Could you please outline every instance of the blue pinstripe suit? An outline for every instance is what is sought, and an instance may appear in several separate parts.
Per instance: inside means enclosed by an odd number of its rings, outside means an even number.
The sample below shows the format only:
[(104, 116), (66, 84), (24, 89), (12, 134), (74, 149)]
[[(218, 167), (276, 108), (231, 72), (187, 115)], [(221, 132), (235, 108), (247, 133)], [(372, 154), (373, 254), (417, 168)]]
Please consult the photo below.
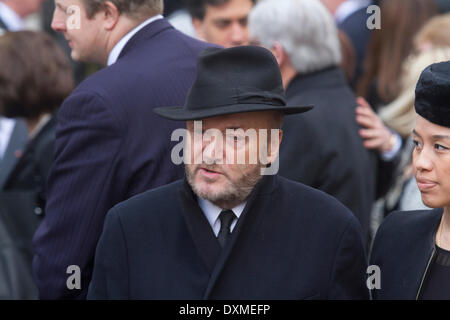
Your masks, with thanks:
[[(34, 238), (35, 254), (33, 268), (41, 298), (50, 299), (84, 298), (91, 275), (96, 244), (101, 234), (106, 213), (114, 205), (138, 193), (171, 182), (183, 176), (183, 168), (172, 164), (170, 157), (171, 146), (170, 132), (184, 124), (161, 119), (153, 113), (152, 109), (159, 106), (182, 105), (195, 76), (197, 56), (208, 44), (192, 39), (175, 30), (166, 20), (162, 19), (149, 24), (132, 37), (122, 51), (118, 61), (113, 65), (98, 72), (80, 84), (62, 106), (58, 115), (55, 151), (55, 161), (48, 180), (48, 199), (45, 217)], [(67, 290), (67, 268), (70, 264), (81, 267), (81, 290)]]

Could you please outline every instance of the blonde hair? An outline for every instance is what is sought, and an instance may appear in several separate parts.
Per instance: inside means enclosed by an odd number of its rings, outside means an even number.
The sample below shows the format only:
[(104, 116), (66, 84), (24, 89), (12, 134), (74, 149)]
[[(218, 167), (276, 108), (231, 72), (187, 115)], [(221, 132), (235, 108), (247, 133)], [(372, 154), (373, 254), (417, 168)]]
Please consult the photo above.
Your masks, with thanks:
[(431, 46), (442, 45), (440, 46), (450, 45), (450, 13), (446, 14), (440, 15), (432, 19), (419, 31), (414, 40), (415, 47), (420, 48), (424, 45), (430, 44)]
[(441, 62), (450, 60), (450, 46), (438, 47), (427, 50), (415, 56), (410, 57), (404, 64), (404, 73), (405, 75), (402, 80), (402, 90), (400, 95), (392, 102), (380, 110), (379, 115), (382, 120), (391, 128), (398, 132), (403, 137), (409, 136), (414, 128), (415, 124), (416, 114), (414, 109), (415, 91), (416, 85), (422, 71), (428, 66), (433, 63)]
[(381, 109), (379, 113), (380, 118), (391, 128), (397, 131), (402, 137), (406, 137), (410, 135), (415, 125), (416, 114), (414, 110), (415, 88), (421, 73), (426, 67), (433, 63), (441, 62), (450, 60), (450, 14), (445, 14), (433, 18), (419, 31), (414, 40), (414, 43), (419, 53), (410, 56), (402, 65), (401, 91), (398, 97), (389, 104)]

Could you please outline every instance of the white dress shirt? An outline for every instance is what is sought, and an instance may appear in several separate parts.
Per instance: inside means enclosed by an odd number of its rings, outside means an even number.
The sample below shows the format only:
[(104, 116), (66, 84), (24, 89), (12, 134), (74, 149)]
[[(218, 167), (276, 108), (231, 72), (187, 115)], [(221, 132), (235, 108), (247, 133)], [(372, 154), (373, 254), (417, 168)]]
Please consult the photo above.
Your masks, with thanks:
[(16, 120), (3, 117), (0, 117), (0, 161), (4, 156), (5, 152), (9, 143), (10, 138), (13, 130), (15, 126), (15, 121)]
[(4, 23), (10, 31), (18, 31), (23, 30), (24, 26), (24, 23), (22, 19), (18, 14), (5, 4), (4, 3), (0, 1), (0, 18)]
[[(225, 209), (218, 207), (209, 201), (202, 198), (198, 197), (198, 203), (203, 212), (212, 228), (214, 233), (217, 237), (220, 230), (221, 224), (219, 217), (220, 213)], [(232, 232), (237, 222), (245, 207), (246, 202), (240, 204), (232, 209), (237, 218), (233, 222), (230, 228)]]
[(109, 55), (107, 65), (109, 66), (115, 63), (120, 55), (123, 49), (131, 38), (139, 31), (147, 25), (155, 21), (163, 18), (163, 16), (161, 15), (157, 15), (153, 17), (148, 19), (136, 27), (128, 33), (114, 46)]
[(371, 0), (348, 0), (344, 2), (343, 2), (337, 9), (335, 13), (335, 19), (338, 25), (339, 24), (340, 24), (352, 14), (357, 11), (365, 7), (366, 8), (371, 4)]

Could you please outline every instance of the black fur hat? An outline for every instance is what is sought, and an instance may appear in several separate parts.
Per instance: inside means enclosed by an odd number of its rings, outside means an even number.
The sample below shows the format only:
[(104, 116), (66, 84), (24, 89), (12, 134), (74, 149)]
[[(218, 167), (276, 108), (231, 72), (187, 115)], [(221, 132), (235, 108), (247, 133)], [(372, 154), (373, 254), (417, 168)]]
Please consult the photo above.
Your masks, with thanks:
[(417, 84), (416, 88), (415, 107), (416, 113), (431, 122), (435, 124), (447, 127), (450, 127), (450, 61), (433, 64), (427, 67), (422, 73)]

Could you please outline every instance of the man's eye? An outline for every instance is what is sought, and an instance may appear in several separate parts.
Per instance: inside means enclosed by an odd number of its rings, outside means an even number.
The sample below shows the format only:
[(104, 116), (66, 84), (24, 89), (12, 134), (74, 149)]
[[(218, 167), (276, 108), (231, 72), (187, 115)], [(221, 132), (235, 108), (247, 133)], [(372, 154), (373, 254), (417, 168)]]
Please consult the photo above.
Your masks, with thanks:
[(439, 144), (436, 144), (434, 145), (435, 149), (440, 150), (446, 150), (450, 149)]
[(229, 135), (228, 137), (227, 135), (227, 140), (228, 140), (232, 141), (237, 142), (242, 140), (242, 136), (236, 135)]
[(216, 24), (216, 27), (220, 29), (224, 29), (230, 25), (230, 22), (228, 21), (216, 21), (215, 26)]
[(413, 145), (414, 143), (415, 148), (420, 148), (421, 146), (420, 142), (416, 140), (413, 140)]
[(248, 18), (247, 17), (239, 20), (239, 24), (244, 27), (247, 26), (248, 22)]

